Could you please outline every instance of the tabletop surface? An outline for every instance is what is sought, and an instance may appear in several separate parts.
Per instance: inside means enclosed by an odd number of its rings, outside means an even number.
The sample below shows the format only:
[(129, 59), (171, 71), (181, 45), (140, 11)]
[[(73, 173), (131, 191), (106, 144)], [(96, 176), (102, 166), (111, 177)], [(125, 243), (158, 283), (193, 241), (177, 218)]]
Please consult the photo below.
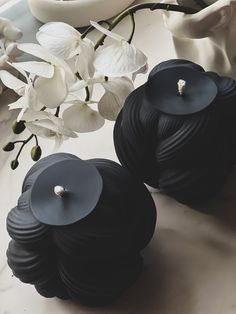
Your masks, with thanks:
[[(222, 193), (215, 199), (196, 210), (178, 203), (174, 200), (157, 192), (152, 193), (157, 209), (158, 218), (156, 232), (150, 244), (143, 252), (145, 266), (141, 275), (134, 285), (118, 300), (111, 306), (97, 309), (84, 307), (77, 303), (69, 301), (62, 301), (56, 298), (46, 299), (37, 294), (33, 286), (21, 283), (17, 278), (13, 277), (6, 261), (6, 251), (9, 240), (5, 224), (6, 216), (10, 209), (15, 206), (21, 191), (22, 182), (26, 173), (33, 163), (30, 158), (27, 147), (20, 159), (20, 167), (14, 172), (10, 170), (9, 163), (14, 155), (0, 152), (0, 286), (0, 314), (138, 314), (236, 314), (236, 203), (235, 190), (236, 176), (232, 175), (228, 180)], [(135, 45), (143, 50), (148, 57), (150, 69), (158, 63), (164, 60), (176, 57), (170, 35), (164, 27), (160, 12), (152, 12), (145, 10), (136, 14), (137, 26), (134, 41)], [(112, 135), (114, 123), (106, 122), (105, 126), (96, 132), (80, 135), (78, 139), (65, 141), (59, 151), (73, 153), (83, 159), (98, 157), (117, 160), (114, 149)], [(0, 15), (14, 19), (16, 24), (24, 31), (23, 41), (32, 41), (36, 30), (40, 24), (29, 13), (26, 1), (22, 0), (13, 7)], [(0, 145), (12, 137), (9, 125), (12, 118), (6, 107), (0, 105)], [(52, 153), (52, 142), (40, 140), (44, 155)], [(127, 18), (116, 30), (123, 34), (130, 28), (130, 22)], [(146, 80), (147, 75), (139, 75), (134, 85), (138, 86)], [(136, 4), (149, 1), (135, 1)]]

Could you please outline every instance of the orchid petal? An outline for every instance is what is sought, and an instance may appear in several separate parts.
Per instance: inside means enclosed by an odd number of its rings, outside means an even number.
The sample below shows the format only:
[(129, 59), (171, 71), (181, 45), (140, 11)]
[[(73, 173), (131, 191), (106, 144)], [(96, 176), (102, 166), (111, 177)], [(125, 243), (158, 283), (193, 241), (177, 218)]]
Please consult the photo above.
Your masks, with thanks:
[(145, 67), (147, 63), (147, 58), (145, 54), (143, 52), (136, 48), (136, 64), (140, 65), (139, 66), (139, 70), (141, 67), (145, 72), (146, 68), (147, 67)]
[(123, 78), (118, 78), (110, 79), (102, 84), (106, 91), (102, 98), (100, 100), (98, 104), (98, 109), (101, 115), (106, 119), (114, 121), (117, 117), (124, 104), (125, 100), (130, 93), (135, 89), (131, 80), (125, 77), (121, 77)]
[(18, 57), (22, 55), (22, 52), (18, 50), (17, 45), (17, 43), (16, 42), (12, 42), (8, 44), (6, 48), (6, 55), (10, 57), (10, 58), (14, 58), (14, 60), (17, 56)]
[(99, 112), (104, 118), (108, 120), (115, 121), (122, 107), (118, 101), (115, 95), (108, 91), (105, 91), (107, 92), (103, 95), (98, 104), (98, 108)]
[(90, 85), (93, 85), (97, 83), (101, 83), (105, 82), (104, 76), (100, 75), (96, 76), (92, 77), (94, 78), (89, 78), (87, 81), (83, 80), (77, 80), (74, 84), (70, 86), (69, 90), (70, 92), (74, 92), (82, 89)]
[(88, 82), (87, 82), (83, 80), (77, 80), (74, 84), (70, 86), (69, 91), (70, 92), (75, 92), (84, 88), (87, 86), (88, 86)]
[(15, 26), (12, 21), (11, 21), (6, 18), (1, 17), (1, 33), (7, 40), (14, 41), (18, 40), (22, 37), (22, 33), (20, 29)]
[(95, 28), (104, 34), (114, 39), (114, 40), (121, 41), (125, 39), (121, 36), (115, 33), (114, 33), (107, 29), (103, 27), (97, 23), (93, 21), (90, 21), (90, 24)]
[(50, 118), (49, 117), (49, 113), (45, 111), (36, 111), (29, 109), (24, 113), (23, 120), (25, 120), (27, 122), (31, 122), (37, 120), (41, 120)]
[(64, 139), (66, 139), (66, 138), (60, 135), (56, 135), (55, 138), (55, 143), (53, 149), (54, 152), (58, 151), (58, 150), (62, 144)]
[(26, 85), (25, 83), (14, 76), (10, 73), (4, 70), (3, 70), (1, 71), (0, 72), (0, 78), (3, 84), (7, 87), (14, 90), (16, 89), (20, 89)]
[[(79, 136), (74, 132), (72, 132), (74, 131), (64, 126), (60, 126), (62, 127), (58, 127), (58, 131), (60, 135), (61, 134), (66, 137), (76, 138)], [(64, 120), (63, 123), (64, 125)]]
[(44, 120), (37, 121), (31, 122), (26, 122), (25, 125), (30, 132), (35, 135), (39, 136), (43, 138), (52, 139), (54, 139), (56, 135), (56, 132), (51, 129), (52, 127), (53, 129), (54, 125), (52, 121), (46, 119)]
[(68, 95), (67, 96), (64, 102), (67, 103), (73, 103), (81, 98), (84, 94), (84, 88), (87, 87), (89, 88), (90, 97), (92, 95), (93, 89), (93, 85), (97, 83), (101, 83), (105, 81), (104, 78), (104, 76), (98, 76), (100, 77), (95, 77), (86, 81), (82, 80), (77, 80), (74, 84), (70, 86)]
[(115, 77), (126, 75), (137, 71), (144, 66), (147, 61), (146, 56), (142, 52), (137, 50), (134, 46), (127, 43), (127, 42), (119, 43), (105, 47), (103, 47), (97, 51), (96, 56), (94, 63), (94, 66), (96, 70), (106, 76)]
[(9, 56), (5, 54), (4, 54), (0, 56), (0, 68), (6, 70), (8, 69), (8, 64)]
[(10, 66), (16, 70), (23, 76), (26, 78), (28, 85), (30, 82), (30, 81), (29, 77), (28, 77), (26, 72), (22, 69), (17, 66), (17, 63), (13, 63), (7, 62)]
[(76, 55), (66, 60), (66, 62), (70, 68), (73, 73), (77, 73), (78, 72), (78, 68), (77, 63), (78, 55)]
[(135, 80), (137, 75), (140, 74), (146, 74), (148, 71), (148, 64), (147, 63), (137, 71), (132, 74), (132, 81), (134, 81)]
[(65, 73), (63, 69), (55, 67), (55, 71), (53, 77), (49, 79), (40, 77), (36, 79), (35, 84), (35, 89), (38, 95), (39, 100), (47, 107), (52, 109), (58, 107), (65, 99), (67, 95), (67, 89), (65, 77)]
[(31, 62), (24, 62), (12, 63), (12, 65), (27, 72), (32, 73), (36, 75), (48, 78), (50, 78), (53, 76), (54, 72), (54, 68), (52, 65), (45, 62), (29, 61)]
[(93, 42), (86, 38), (80, 41), (80, 53), (77, 59), (77, 69), (82, 79), (86, 80), (94, 75), (94, 71), (95, 71), (93, 64), (95, 58), (95, 54)]
[(49, 53), (46, 49), (37, 44), (29, 43), (22, 43), (17, 45), (18, 49), (24, 52), (34, 56), (38, 58), (46, 61), (50, 63), (53, 63), (54, 59), (55, 60), (54, 56)]
[(65, 127), (61, 126), (58, 129), (58, 123), (55, 123), (55, 119), (63, 123), (62, 119), (54, 117), (55, 118), (52, 122), (51, 117), (54, 116), (49, 114), (49, 119), (44, 119), (31, 122), (26, 122), (26, 126), (32, 133), (33, 134), (46, 138), (51, 138), (55, 139), (56, 136), (61, 135), (68, 137), (71, 137), (76, 138), (77, 134), (74, 132), (70, 130)]
[(27, 101), (25, 97), (23, 96), (24, 97), (20, 97), (17, 101), (12, 103), (8, 105), (9, 109), (9, 110), (20, 109), (21, 109), (21, 110), (18, 115), (17, 118), (18, 123), (22, 118), (24, 114), (27, 110), (27, 104), (26, 106)]
[(63, 22), (48, 22), (39, 28), (39, 31), (43, 33), (49, 34), (56, 37), (61, 38), (66, 38), (69, 36), (74, 36), (76, 37), (81, 36), (80, 32), (78, 31), (73, 27)]
[(68, 35), (67, 37), (61, 36), (57, 36), (53, 33), (50, 34), (42, 31), (39, 31), (36, 35), (36, 37), (38, 41), (41, 45), (49, 50), (52, 54), (65, 60), (66, 60), (72, 57), (77, 54), (77, 50), (79, 42), (79, 37), (74, 35), (72, 36)]
[(67, 103), (75, 103), (73, 102), (82, 98), (84, 94), (82, 90), (86, 87), (90, 88), (89, 89), (90, 96), (92, 96), (94, 84), (101, 83), (105, 82), (105, 79), (103, 75), (96, 75), (92, 78), (90, 78), (86, 81), (82, 80), (79, 80), (69, 88), (69, 93), (65, 101)]
[(26, 107), (29, 108), (34, 109), (32, 110), (38, 111), (42, 109), (43, 105), (40, 101), (38, 97), (37, 93), (33, 87), (33, 86), (28, 85), (25, 90), (25, 97), (24, 95), (26, 102)]
[(77, 91), (71, 92), (69, 93), (64, 101), (64, 104), (73, 104), (80, 100), (82, 98), (83, 98), (84, 95), (83, 90), (79, 90)]
[(100, 114), (96, 111), (92, 109), (87, 105), (85, 104), (80, 103), (71, 106), (63, 112), (63, 119), (65, 123), (65, 127), (66, 126), (72, 130), (82, 133), (95, 131), (99, 129), (104, 125), (105, 121)]
[(48, 112), (50, 120), (54, 123), (55, 127), (54, 130), (57, 130), (57, 134), (61, 134), (67, 137), (74, 137), (74, 138), (78, 137), (78, 135), (70, 129), (66, 127), (64, 122), (63, 119), (56, 117), (53, 114), (49, 113)]
[(27, 108), (22, 108), (22, 109), (17, 117), (17, 122), (21, 121), (24, 114), (27, 110)]
[(26, 101), (24, 96), (22, 97), (21, 97), (16, 101), (8, 105), (9, 109), (9, 110), (20, 109), (25, 107), (25, 105)]
[(119, 77), (117, 78), (109, 78), (108, 81), (103, 82), (102, 84), (105, 89), (105, 90), (109, 91), (114, 94), (119, 98), (120, 102), (124, 102), (127, 96), (134, 90), (134, 86), (132, 81), (127, 77)]
[(24, 44), (18, 44), (18, 48), (23, 51), (39, 58), (48, 62), (57, 67), (60, 67), (64, 69), (66, 76), (66, 80), (69, 85), (73, 83), (75, 81), (75, 77), (74, 74), (68, 64), (63, 60), (57, 57), (50, 53), (44, 48), (39, 45), (35, 44), (26, 43)]

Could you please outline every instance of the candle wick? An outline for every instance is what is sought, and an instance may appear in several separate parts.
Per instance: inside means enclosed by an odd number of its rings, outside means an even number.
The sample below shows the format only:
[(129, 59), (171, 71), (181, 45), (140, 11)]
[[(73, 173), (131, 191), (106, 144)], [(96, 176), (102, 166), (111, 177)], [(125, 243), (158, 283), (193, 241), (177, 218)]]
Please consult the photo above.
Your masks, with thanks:
[(184, 93), (186, 86), (186, 81), (182, 79), (180, 79), (177, 84), (178, 86), (178, 91), (180, 96), (182, 96)]
[(65, 187), (59, 186), (55, 186), (54, 189), (54, 193), (58, 196), (63, 197), (65, 195), (66, 191), (64, 188)]

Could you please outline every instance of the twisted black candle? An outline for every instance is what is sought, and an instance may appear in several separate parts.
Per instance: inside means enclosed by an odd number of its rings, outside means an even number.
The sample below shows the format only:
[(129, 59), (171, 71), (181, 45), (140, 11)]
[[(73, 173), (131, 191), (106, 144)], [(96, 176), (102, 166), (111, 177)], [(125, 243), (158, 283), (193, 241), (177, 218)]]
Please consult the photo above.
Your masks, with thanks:
[[(181, 202), (189, 204), (200, 202), (215, 195), (221, 188), (227, 175), (231, 173), (236, 159), (236, 83), (233, 79), (219, 76), (212, 72), (205, 72), (200, 66), (185, 60), (169, 60), (158, 65), (151, 71), (147, 83), (137, 89), (128, 97), (115, 125), (114, 138), (116, 150), (119, 160), (137, 177), (151, 186), (157, 188)], [(178, 79), (186, 81), (182, 97), (178, 91)]]
[[(143, 184), (135, 181), (129, 172), (115, 162), (103, 159), (95, 159), (83, 161), (72, 155), (60, 153), (46, 157), (33, 166), (26, 176), (23, 186), (22, 193), (17, 206), (11, 210), (7, 218), (7, 228), (12, 239), (7, 250), (8, 263), (16, 277), (26, 283), (33, 284), (39, 293), (46, 297), (58, 297), (64, 299), (75, 299), (91, 306), (103, 305), (111, 302), (121, 294), (138, 276), (142, 268), (142, 258), (140, 252), (148, 243), (153, 235), (156, 219), (155, 205), (149, 193)], [(49, 188), (55, 176), (57, 182), (61, 176), (61, 184), (66, 184), (67, 198), (72, 197), (73, 204), (63, 201), (64, 194), (55, 195), (53, 189), (47, 194), (48, 206), (43, 199), (41, 204), (42, 213), (38, 215), (40, 204), (38, 200), (40, 193), (42, 199), (46, 197), (39, 188), (37, 196), (34, 191), (34, 187), (42, 186), (42, 182)], [(86, 169), (87, 177), (68, 177), (68, 166), (73, 160), (73, 173)], [(91, 189), (85, 199), (90, 198), (87, 203), (80, 194), (73, 195), (83, 184)], [(89, 186), (91, 173), (93, 178), (102, 178), (102, 189), (100, 194), (101, 184)], [(99, 191), (97, 203), (91, 205), (91, 199)], [(82, 211), (82, 216), (78, 213), (76, 222), (74, 208), (78, 206), (78, 212)], [(64, 205), (66, 218), (63, 222), (61, 211)], [(89, 207), (85, 215), (84, 209), (89, 204), (95, 208)], [(60, 170), (61, 175), (51, 172)], [(56, 194), (63, 190), (55, 189)], [(58, 198), (59, 202), (55, 204), (55, 198)], [(59, 164), (61, 168), (53, 167)], [(93, 170), (98, 171), (98, 177)], [(85, 207), (81, 209), (81, 202)], [(69, 224), (70, 218), (74, 222)], [(45, 223), (48, 218), (49, 224)]]

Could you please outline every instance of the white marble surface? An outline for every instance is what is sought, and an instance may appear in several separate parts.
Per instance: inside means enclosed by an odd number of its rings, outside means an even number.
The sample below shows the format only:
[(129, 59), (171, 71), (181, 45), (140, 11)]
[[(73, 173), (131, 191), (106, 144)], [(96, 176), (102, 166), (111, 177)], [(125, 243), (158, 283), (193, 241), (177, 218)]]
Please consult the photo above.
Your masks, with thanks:
[[(14, 157), (10, 155), (8, 160), (0, 170), (0, 314), (156, 314), (236, 314), (236, 218), (236, 176), (230, 177), (221, 196), (197, 210), (182, 205), (170, 198), (156, 193), (152, 194), (157, 205), (158, 217), (157, 227), (153, 240), (144, 252), (145, 268), (142, 274), (135, 284), (115, 303), (107, 308), (91, 309), (83, 307), (78, 303), (56, 299), (46, 299), (37, 294), (33, 286), (24, 284), (14, 277), (7, 265), (5, 254), (9, 239), (6, 231), (5, 222), (7, 213), (16, 203), (21, 191), (21, 185), (26, 172), (32, 165), (27, 147), (20, 159), (20, 167), (14, 172), (9, 169), (9, 161)], [(136, 46), (140, 48), (149, 56), (150, 70), (156, 63), (175, 56), (170, 36), (164, 28), (160, 13), (145, 11), (136, 14), (137, 26), (136, 35), (134, 39)], [(112, 138), (113, 123), (106, 123), (105, 127), (96, 132), (82, 135), (76, 140), (72, 140), (64, 143), (60, 150), (66, 152), (74, 153), (82, 158), (104, 157), (116, 160)], [(43, 147), (44, 155), (51, 153), (51, 141), (41, 141)], [(127, 19), (118, 29), (124, 34), (129, 29), (130, 23)], [(0, 131), (1, 142), (8, 135), (8, 128), (4, 126)], [(136, 82), (137, 86), (146, 80), (146, 76), (139, 76)], [(3, 155), (1, 151), (0, 156), (2, 162)]]

